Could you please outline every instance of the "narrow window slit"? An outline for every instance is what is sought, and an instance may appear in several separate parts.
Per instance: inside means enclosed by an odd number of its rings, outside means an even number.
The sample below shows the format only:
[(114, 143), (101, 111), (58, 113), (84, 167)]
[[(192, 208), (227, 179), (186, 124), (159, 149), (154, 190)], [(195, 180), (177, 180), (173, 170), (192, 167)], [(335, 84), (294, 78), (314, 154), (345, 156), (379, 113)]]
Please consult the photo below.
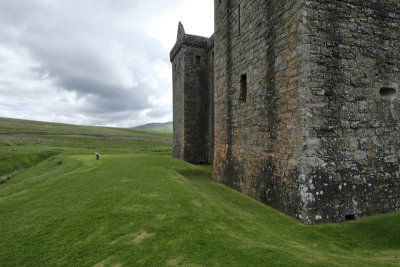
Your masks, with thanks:
[(380, 95), (384, 97), (389, 97), (395, 94), (396, 92), (397, 91), (393, 88), (386, 87), (382, 87), (380, 90)]
[(196, 56), (195, 59), (196, 65), (200, 65), (201, 61), (201, 57), (200, 56)]
[(242, 102), (246, 102), (247, 98), (247, 76), (246, 74), (242, 74), (241, 76), (240, 85), (240, 99)]

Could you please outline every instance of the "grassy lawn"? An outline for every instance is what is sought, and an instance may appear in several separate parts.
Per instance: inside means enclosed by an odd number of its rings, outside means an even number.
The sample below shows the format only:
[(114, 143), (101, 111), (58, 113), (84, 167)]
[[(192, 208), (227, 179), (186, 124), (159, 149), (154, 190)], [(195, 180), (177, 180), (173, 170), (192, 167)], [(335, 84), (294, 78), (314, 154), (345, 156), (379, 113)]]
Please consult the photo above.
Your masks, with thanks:
[[(20, 121), (0, 119), (0, 170), (4, 173), (21, 170), (0, 186), (0, 266), (73, 266), (190, 265), (219, 265), (273, 266), (277, 265), (322, 266), (400, 266), (400, 213), (385, 214), (347, 223), (306, 226), (279, 212), (224, 186), (211, 181), (211, 166), (196, 166), (171, 158), (171, 135), (152, 132), (118, 129), (49, 124), (49, 131), (45, 131), (42, 123)], [(95, 161), (94, 151), (102, 153), (101, 161)]]

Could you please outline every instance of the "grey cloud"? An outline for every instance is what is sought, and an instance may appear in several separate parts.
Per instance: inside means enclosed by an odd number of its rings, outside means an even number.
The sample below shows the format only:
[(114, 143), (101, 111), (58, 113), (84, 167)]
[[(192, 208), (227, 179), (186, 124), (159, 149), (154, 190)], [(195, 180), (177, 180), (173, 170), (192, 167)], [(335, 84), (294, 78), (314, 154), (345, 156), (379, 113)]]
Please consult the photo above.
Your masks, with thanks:
[(169, 85), (162, 82), (163, 88), (154, 88), (149, 81), (156, 78), (152, 72), (152, 66), (157, 61), (168, 63), (168, 54), (159, 42), (146, 35), (141, 29), (148, 16), (148, 12), (160, 12), (172, 4), (171, 1), (126, 1), (122, 0), (92, 1), (13, 0), (0, 2), (0, 33), (5, 41), (4, 45), (17, 45), (27, 50), (30, 56), (39, 65), (31, 69), (39, 77), (52, 80), (57, 90), (64, 90), (76, 93), (79, 99), (84, 99), (84, 105), (78, 107), (75, 111), (93, 116), (93, 114), (106, 114), (110, 115), (97, 118), (93, 117), (93, 121), (108, 123), (107, 118), (113, 118), (110, 114), (127, 115), (150, 109), (149, 116), (156, 118), (170, 112), (170, 108), (160, 107), (154, 107), (148, 100), (150, 96), (164, 95), (166, 91), (170, 90)]
[(171, 108), (161, 108), (159, 109), (153, 109), (147, 113), (145, 114), (148, 116), (152, 118), (158, 118), (165, 114), (170, 112), (172, 111)]
[[(147, 101), (144, 94), (140, 94), (134, 87), (126, 92), (122, 92), (117, 88), (108, 88), (110, 92), (108, 98), (103, 95), (86, 95), (88, 102), (86, 106), (80, 109), (82, 112), (89, 113), (108, 113), (126, 111), (138, 111), (148, 109), (152, 107)], [(139, 88), (143, 88), (146, 86), (144, 85)]]

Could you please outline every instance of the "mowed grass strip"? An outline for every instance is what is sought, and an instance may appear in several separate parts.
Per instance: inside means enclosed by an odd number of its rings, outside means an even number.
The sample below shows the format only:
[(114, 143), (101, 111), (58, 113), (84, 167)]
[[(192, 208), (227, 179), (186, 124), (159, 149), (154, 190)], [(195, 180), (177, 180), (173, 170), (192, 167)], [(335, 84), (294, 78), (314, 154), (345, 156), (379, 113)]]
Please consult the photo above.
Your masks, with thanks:
[(104, 155), (99, 162), (91, 155), (59, 155), (45, 161), (12, 179), (0, 187), (0, 266), (90, 266), (173, 265), (226, 265), (259, 266), (263, 265), (336, 266), (398, 266), (400, 262), (400, 213), (381, 215), (349, 223), (312, 226), (305, 226), (283, 214), (224, 186), (211, 182), (211, 166), (196, 166), (160, 155)]

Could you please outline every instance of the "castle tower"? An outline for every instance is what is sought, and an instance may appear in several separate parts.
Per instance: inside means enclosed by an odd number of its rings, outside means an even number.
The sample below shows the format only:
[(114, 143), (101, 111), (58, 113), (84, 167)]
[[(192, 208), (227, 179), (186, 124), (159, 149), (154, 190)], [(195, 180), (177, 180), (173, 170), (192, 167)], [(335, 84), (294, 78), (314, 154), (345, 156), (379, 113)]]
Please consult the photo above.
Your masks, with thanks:
[(193, 35), (186, 34), (183, 25), (179, 22), (177, 39), (176, 43), (170, 54), (173, 70), (173, 157), (193, 163), (211, 163), (213, 158), (213, 119), (214, 115), (213, 108), (213, 43), (212, 39)]
[(186, 34), (180, 23), (177, 42), (171, 53), (174, 71), (174, 156), (190, 162), (206, 162), (212, 150), (210, 140), (214, 140), (213, 179), (293, 216), (307, 224), (344, 221), (375, 214), (400, 210), (400, 4), (400, 0), (363, 1), (359, 0), (338, 1), (298, 0), (215, 0), (215, 32), (211, 40)]
[(215, 111), (215, 141), (214, 180), (225, 184), (297, 218), (305, 223), (339, 222), (374, 214), (400, 210), (400, 87), (400, 0), (361, 1), (357, 0), (338, 1), (266, 0), (217, 0), (215, 4)]

